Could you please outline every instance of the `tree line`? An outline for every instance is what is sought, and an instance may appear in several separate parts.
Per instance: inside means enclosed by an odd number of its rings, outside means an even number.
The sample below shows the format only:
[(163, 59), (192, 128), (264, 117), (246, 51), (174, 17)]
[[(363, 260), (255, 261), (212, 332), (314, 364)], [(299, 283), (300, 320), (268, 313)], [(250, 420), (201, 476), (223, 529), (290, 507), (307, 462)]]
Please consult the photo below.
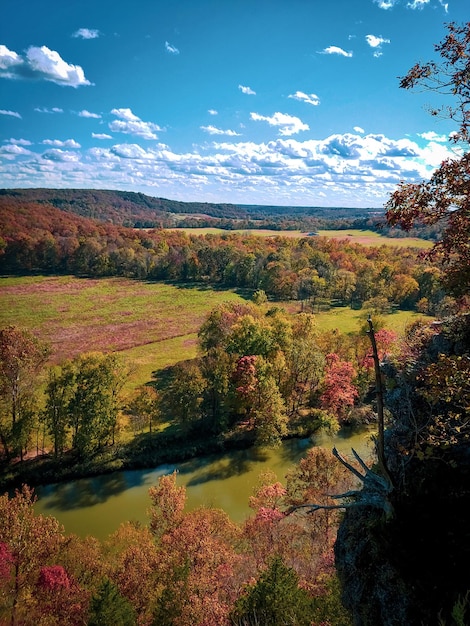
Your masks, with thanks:
[(442, 266), (438, 262), (426, 263), (417, 250), (385, 246), (371, 247), (316, 237), (298, 239), (281, 237), (268, 238), (230, 233), (219, 235), (194, 236), (178, 231), (128, 229), (79, 217), (46, 205), (28, 204), (0, 197), (0, 272), (5, 273), (49, 273), (96, 277), (123, 276), (139, 279), (205, 283), (217, 286), (264, 291), (271, 300), (299, 300), (309, 307), (335, 302), (359, 308), (365, 306), (382, 312), (394, 307), (416, 309), (424, 313), (441, 315), (451, 311), (457, 305), (447, 292)]

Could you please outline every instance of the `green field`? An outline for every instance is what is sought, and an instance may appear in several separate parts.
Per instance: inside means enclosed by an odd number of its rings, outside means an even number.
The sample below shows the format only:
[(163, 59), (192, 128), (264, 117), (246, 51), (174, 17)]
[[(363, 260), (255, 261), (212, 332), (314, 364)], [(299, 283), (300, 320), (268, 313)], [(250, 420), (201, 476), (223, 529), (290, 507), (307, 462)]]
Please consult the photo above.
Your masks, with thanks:
[(199, 287), (182, 287), (160, 283), (144, 282), (121, 278), (84, 279), (68, 277), (20, 277), (0, 278), (0, 327), (13, 324), (34, 330), (40, 338), (52, 345), (52, 361), (57, 363), (86, 351), (117, 351), (135, 365), (131, 380), (136, 384), (150, 380), (153, 370), (195, 356), (197, 343), (197, 332), (208, 312), (219, 303), (243, 299), (233, 291), (220, 291)]
[[(122, 278), (86, 279), (53, 276), (55, 277), (16, 277), (0, 278), (0, 327), (13, 324), (30, 329), (52, 346), (52, 362), (58, 363), (87, 351), (119, 352), (132, 366), (132, 374), (129, 383), (130, 388), (151, 380), (152, 372), (185, 359), (193, 358), (197, 353), (197, 333), (208, 312), (219, 303), (230, 301), (243, 301), (242, 297), (233, 291), (138, 281)], [(357, 332), (365, 320), (366, 312), (340, 307), (316, 314), (319, 330), (331, 330), (337, 328), (343, 333)], [(415, 313), (400, 311), (386, 317), (387, 325), (400, 333), (409, 320), (419, 316)], [(300, 303), (290, 302), (285, 305), (287, 311), (295, 313), (300, 311)]]
[[(412, 237), (395, 238), (384, 236), (376, 232), (369, 230), (364, 230), (350, 229), (348, 230), (322, 230), (316, 231), (316, 236), (320, 236), (332, 239), (346, 239), (353, 243), (357, 243), (368, 246), (374, 246), (387, 245), (395, 247), (413, 247), (423, 249), (428, 249), (432, 247), (433, 243), (429, 241)], [(295, 230), (284, 230), (280, 231), (267, 229), (235, 230), (228, 231), (218, 228), (213, 228), (206, 227), (202, 228), (183, 228), (173, 229), (196, 235), (237, 233), (239, 234), (252, 235), (264, 237), (281, 237), (296, 238), (311, 237), (311, 233)]]

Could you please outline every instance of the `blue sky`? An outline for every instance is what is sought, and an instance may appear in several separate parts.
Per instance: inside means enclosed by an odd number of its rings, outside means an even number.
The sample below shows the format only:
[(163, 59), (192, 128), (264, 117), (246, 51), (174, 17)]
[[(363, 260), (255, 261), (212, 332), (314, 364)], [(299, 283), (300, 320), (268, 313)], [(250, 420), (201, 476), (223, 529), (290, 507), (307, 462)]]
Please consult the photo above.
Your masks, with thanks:
[(136, 0), (129, 2), (101, 0), (2, 0), (0, 27), (0, 187), (94, 188), (128, 190), (176, 200), (306, 206), (382, 207), (398, 182), (422, 180), (454, 149), (447, 139), (454, 129), (451, 122), (430, 117), (426, 107), (436, 102), (434, 94), (401, 91), (398, 81), (414, 63), (434, 58), (434, 45), (443, 39), (447, 22), (464, 23), (470, 19), (468, 0)]

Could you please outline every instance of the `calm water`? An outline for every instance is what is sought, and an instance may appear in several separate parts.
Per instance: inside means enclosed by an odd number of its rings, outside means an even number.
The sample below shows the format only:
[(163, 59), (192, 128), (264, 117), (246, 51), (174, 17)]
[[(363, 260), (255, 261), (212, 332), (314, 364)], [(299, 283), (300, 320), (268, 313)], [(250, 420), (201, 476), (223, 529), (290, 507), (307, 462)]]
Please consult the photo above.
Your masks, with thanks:
[(35, 506), (36, 512), (56, 517), (65, 528), (65, 533), (74, 533), (81, 536), (92, 535), (102, 540), (116, 530), (123, 521), (134, 520), (147, 525), (149, 519), (147, 513), (150, 503), (148, 488), (155, 484), (160, 476), (174, 471), (178, 472), (177, 483), (187, 487), (187, 508), (191, 509), (201, 505), (209, 505), (224, 509), (235, 522), (242, 522), (250, 513), (248, 500), (257, 484), (260, 474), (269, 470), (275, 473), (279, 481), (283, 482), (287, 471), (305, 455), (308, 449), (314, 445), (321, 445), (331, 450), (334, 445), (343, 455), (350, 455), (352, 447), (364, 458), (370, 457), (373, 449), (369, 433), (351, 435), (341, 434), (333, 438), (324, 437), (316, 440), (292, 440), (284, 442), (280, 448), (263, 450), (253, 449), (204, 457), (177, 464), (159, 466), (153, 469), (125, 471), (37, 488), (38, 501)]

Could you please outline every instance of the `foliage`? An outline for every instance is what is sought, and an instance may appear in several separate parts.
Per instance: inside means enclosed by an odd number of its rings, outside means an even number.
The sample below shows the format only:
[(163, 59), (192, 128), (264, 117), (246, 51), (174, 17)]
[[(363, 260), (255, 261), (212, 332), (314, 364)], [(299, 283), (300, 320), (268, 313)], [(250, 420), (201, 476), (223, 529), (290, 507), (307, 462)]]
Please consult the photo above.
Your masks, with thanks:
[[(469, 246), (470, 230), (470, 154), (465, 150), (457, 149), (455, 158), (445, 160), (427, 181), (415, 184), (401, 184), (391, 197), (386, 206), (386, 216), (389, 224), (409, 229), (417, 222), (427, 224), (444, 223), (443, 237), (431, 251), (432, 259), (444, 261), (447, 283), (454, 294), (461, 295), (467, 292), (470, 286), (470, 250)], [(400, 87), (407, 89), (418, 87), (452, 95), (456, 101), (455, 105), (432, 110), (432, 115), (445, 115), (458, 122), (459, 130), (452, 135), (451, 141), (468, 145), (470, 141), (470, 82), (468, 77), (470, 69), (470, 22), (461, 26), (452, 23), (447, 25), (448, 34), (436, 48), (441, 57), (441, 63), (432, 62), (416, 64), (401, 81)]]
[(46, 361), (49, 354), (49, 348), (32, 333), (14, 326), (8, 326), (0, 330), (0, 398), (2, 418), (0, 420), (0, 440), (3, 447), (3, 454), (8, 458), (13, 454), (22, 454), (27, 445), (32, 429), (32, 406), (34, 402), (34, 393), (40, 372)]
[(119, 592), (116, 586), (109, 579), (105, 579), (97, 590), (96, 594), (92, 597), (90, 605), (90, 616), (87, 622), (88, 626), (134, 626), (136, 622), (135, 613), (131, 605)]
[(231, 616), (231, 623), (235, 626), (257, 626), (261, 624), (268, 626), (310, 626), (313, 618), (312, 601), (307, 592), (299, 587), (298, 577), (293, 569), (287, 567), (279, 556), (274, 556), (268, 568), (260, 577), (256, 584), (248, 588), (245, 594), (236, 602), (236, 607)]

